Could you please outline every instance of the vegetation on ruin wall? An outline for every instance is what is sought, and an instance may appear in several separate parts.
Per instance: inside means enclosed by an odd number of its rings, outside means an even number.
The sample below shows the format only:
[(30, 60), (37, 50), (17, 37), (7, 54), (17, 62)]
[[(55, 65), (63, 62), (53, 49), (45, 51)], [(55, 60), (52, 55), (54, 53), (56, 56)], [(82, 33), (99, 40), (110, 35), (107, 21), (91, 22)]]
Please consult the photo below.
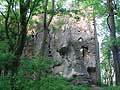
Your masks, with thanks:
[[(12, 76), (11, 70), (12, 68), (11, 63), (14, 56), (10, 54), (1, 54), (0, 57), (0, 61), (2, 65), (0, 65), (1, 66), (0, 68), (4, 68), (1, 74), (0, 79), (0, 90), (90, 90), (90, 87), (88, 86), (79, 86), (73, 85), (68, 82), (69, 81), (65, 79), (61, 76), (56, 76), (52, 75), (50, 67), (51, 68), (55, 63), (54, 61), (49, 58), (47, 58), (43, 60), (42, 59), (33, 57), (32, 59), (24, 58), (21, 60), (21, 64), (20, 65), (17, 73), (13, 75)], [(9, 68), (8, 72), (5, 73), (4, 71), (7, 67)], [(9, 65), (8, 63), (9, 61)]]
[[(67, 0), (56, 0), (56, 2), (53, 0), (52, 1), (48, 0), (0, 0), (0, 90), (88, 90), (92, 87), (76, 85), (71, 85), (67, 80), (62, 77), (57, 77), (51, 74), (50, 68), (54, 65), (55, 62), (50, 62), (54, 60), (50, 60), (46, 59), (42, 60), (38, 55), (38, 57), (34, 57), (31, 59), (23, 57), (21, 58), (22, 53), (25, 43), (28, 38), (27, 33), (27, 28), (35, 23), (40, 23), (43, 21), (42, 25), (44, 26), (43, 30), (45, 35), (44, 36), (47, 36), (49, 26), (54, 16), (54, 15), (58, 14), (61, 15), (65, 15), (65, 14), (69, 15), (70, 13), (86, 15), (86, 13), (81, 11), (81, 7), (84, 9), (88, 7), (89, 7), (93, 8), (93, 12), (90, 14), (96, 17), (102, 17), (105, 21), (101, 23), (106, 23), (108, 24), (104, 24), (104, 28), (102, 32), (106, 37), (106, 34), (107, 34), (107, 38), (104, 38), (102, 45), (102, 49), (103, 59), (101, 65), (101, 71), (105, 71), (102, 75), (102, 79), (104, 84), (109, 85), (114, 85), (113, 78), (113, 74), (117, 75), (116, 76), (116, 84), (119, 85), (120, 83), (120, 71), (119, 73), (120, 67), (120, 61), (118, 58), (118, 50), (120, 46), (119, 34), (120, 24), (119, 18), (120, 16), (120, 7), (119, 9), (120, 0), (108, 0), (73, 0), (71, 7), (76, 7), (71, 11), (65, 8), (65, 1)], [(30, 18), (34, 15), (40, 15), (38, 14), (43, 14), (44, 16), (41, 22), (35, 22)], [(116, 87), (112, 86), (108, 87), (101, 86), (103, 90), (120, 90), (120, 87), (116, 86)], [(47, 47), (46, 46), (46, 37), (43, 40), (43, 56)], [(60, 20), (61, 24), (63, 24), (64, 20)], [(74, 18), (79, 19), (80, 17), (75, 16)], [(60, 23), (59, 25), (54, 27), (59, 28)], [(104, 32), (108, 32), (109, 33), (103, 33)], [(108, 34), (112, 34), (109, 36)], [(116, 17), (115, 19), (113, 18)], [(118, 36), (115, 35), (117, 34)], [(32, 34), (31, 37), (32, 39)], [(113, 56), (114, 58), (111, 57)], [(106, 81), (103, 80), (105, 79)]]

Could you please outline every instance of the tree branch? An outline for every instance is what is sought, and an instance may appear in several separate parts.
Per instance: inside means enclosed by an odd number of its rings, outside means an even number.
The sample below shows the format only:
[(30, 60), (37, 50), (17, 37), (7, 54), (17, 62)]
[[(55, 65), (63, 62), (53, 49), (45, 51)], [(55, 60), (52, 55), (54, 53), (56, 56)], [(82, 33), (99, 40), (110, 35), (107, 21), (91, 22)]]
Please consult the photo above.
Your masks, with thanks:
[(4, 12), (0, 11), (1, 15), (5, 18), (7, 17), (2, 13)]
[(8, 26), (8, 21), (10, 12), (11, 4), (12, 0), (10, 0), (10, 2), (8, 4), (7, 17), (6, 15), (5, 22), (5, 27), (6, 35), (7, 39), (10, 39), (9, 35)]
[(48, 0), (45, 1), (44, 12), (44, 30), (46, 30), (47, 26), (47, 12)]
[(14, 4), (14, 0), (13, 0), (12, 5), (12, 10), (14, 15), (16, 19), (17, 22), (17, 15), (14, 10), (14, 6), (17, 6), (15, 5)]
[(28, 23), (33, 11), (35, 7), (39, 4), (39, 0), (35, 0), (32, 7), (31, 6), (29, 17), (28, 15), (27, 23)]
[(54, 12), (55, 4), (55, 0), (52, 0), (52, 14), (47, 24), (47, 26), (48, 28), (54, 16), (55, 10)]

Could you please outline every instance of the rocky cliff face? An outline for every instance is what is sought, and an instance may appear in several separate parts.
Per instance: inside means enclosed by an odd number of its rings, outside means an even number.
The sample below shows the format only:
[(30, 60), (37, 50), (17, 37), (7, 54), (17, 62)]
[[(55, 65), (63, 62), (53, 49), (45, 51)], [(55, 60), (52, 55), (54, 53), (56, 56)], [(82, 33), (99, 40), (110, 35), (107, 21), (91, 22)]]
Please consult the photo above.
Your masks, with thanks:
[[(49, 44), (49, 56), (53, 57), (58, 63), (58, 64), (54, 66), (52, 70), (53, 70), (54, 74), (58, 74), (63, 75), (63, 76), (68, 78), (75, 77), (79, 77), (79, 79), (75, 79), (71, 82), (79, 84), (92, 82), (95, 83), (96, 83), (99, 77), (97, 77), (99, 71), (97, 67), (98, 60), (99, 59), (95, 57), (98, 56), (96, 52), (96, 39), (94, 31), (93, 20), (89, 21), (88, 19), (84, 17), (80, 17), (79, 21), (69, 16), (55, 16), (52, 22), (52, 24), (50, 28), (49, 39), (48, 38)], [(38, 54), (40, 50), (42, 41), (43, 34), (42, 30), (40, 33), (39, 31), (36, 38), (35, 36), (33, 41), (32, 41), (34, 45), (32, 53), (34, 54)], [(60, 26), (55, 28), (56, 25), (58, 21), (63, 18), (63, 22)], [(27, 54), (27, 50), (28, 49), (24, 50)], [(55, 29), (57, 30), (54, 30)], [(29, 52), (30, 54), (30, 51)]]

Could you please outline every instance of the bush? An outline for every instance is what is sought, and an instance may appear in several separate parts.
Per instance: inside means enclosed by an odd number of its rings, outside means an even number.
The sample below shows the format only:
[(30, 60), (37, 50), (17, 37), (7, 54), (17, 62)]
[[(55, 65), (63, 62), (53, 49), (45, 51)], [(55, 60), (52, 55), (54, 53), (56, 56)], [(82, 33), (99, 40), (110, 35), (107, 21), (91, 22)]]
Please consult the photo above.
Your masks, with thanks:
[(45, 58), (44, 60), (37, 58), (27, 59), (29, 58), (25, 58), (21, 60), (21, 64), (19, 69), (19, 73), (23, 73), (29, 75), (29, 73), (31, 77), (33, 74), (34, 78), (36, 76), (37, 78), (37, 75), (39, 79), (41, 76), (46, 76), (46, 74), (50, 74), (51, 73), (51, 69), (49, 68), (53, 67), (54, 63), (55, 64), (54, 60), (52, 60), (49, 58)]
[(24, 88), (22, 89), (18, 89), (21, 90), (91, 90), (91, 88), (86, 86), (81, 86), (77, 85), (79, 86), (75, 85), (77, 86), (71, 85), (69, 85), (71, 84), (64, 79), (65, 78), (53, 76), (51, 75), (47, 75), (49, 76), (43, 77), (39, 80), (33, 80), (35, 81), (32, 80), (28, 82), (27, 81), (25, 85), (24, 83)]
[(9, 53), (0, 53), (0, 66), (6, 64), (11, 64), (8, 62), (12, 62), (15, 58), (15, 56), (13, 54)]
[(1, 74), (0, 79), (0, 90), (11, 90), (10, 77), (8, 76), (2, 76)]
[[(0, 40), (0, 52), (6, 52), (7, 51), (9, 46), (7, 42), (7, 41)], [(0, 37), (0, 39), (1, 39), (1, 38)]]
[(120, 90), (120, 86), (109, 86), (107, 87), (103, 87), (102, 90)]
[(0, 90), (90, 90), (90, 87), (84, 86), (77, 86), (77, 85), (75, 86), (70, 84), (67, 80), (62, 77), (54, 76), (51, 74), (50, 69), (55, 63), (53, 60), (49, 59), (44, 59), (44, 60), (37, 58), (27, 59), (29, 58), (24, 58), (21, 60), (21, 64), (18, 70), (18, 73), (13, 75), (9, 74), (6, 76), (2, 76), (1, 74), (0, 79)]
[(8, 71), (10, 71), (14, 69), (13, 63), (15, 59), (15, 56), (13, 54), (9, 53), (0, 53), (0, 75), (2, 71), (2, 74), (8, 74)]

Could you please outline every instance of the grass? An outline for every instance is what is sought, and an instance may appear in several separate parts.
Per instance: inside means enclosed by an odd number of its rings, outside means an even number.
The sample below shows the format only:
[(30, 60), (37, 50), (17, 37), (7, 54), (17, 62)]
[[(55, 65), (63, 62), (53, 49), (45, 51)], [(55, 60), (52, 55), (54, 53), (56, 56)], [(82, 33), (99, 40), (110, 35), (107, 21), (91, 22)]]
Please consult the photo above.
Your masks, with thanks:
[(102, 87), (102, 89), (100, 90), (120, 90), (120, 86), (110, 86), (106, 87)]

